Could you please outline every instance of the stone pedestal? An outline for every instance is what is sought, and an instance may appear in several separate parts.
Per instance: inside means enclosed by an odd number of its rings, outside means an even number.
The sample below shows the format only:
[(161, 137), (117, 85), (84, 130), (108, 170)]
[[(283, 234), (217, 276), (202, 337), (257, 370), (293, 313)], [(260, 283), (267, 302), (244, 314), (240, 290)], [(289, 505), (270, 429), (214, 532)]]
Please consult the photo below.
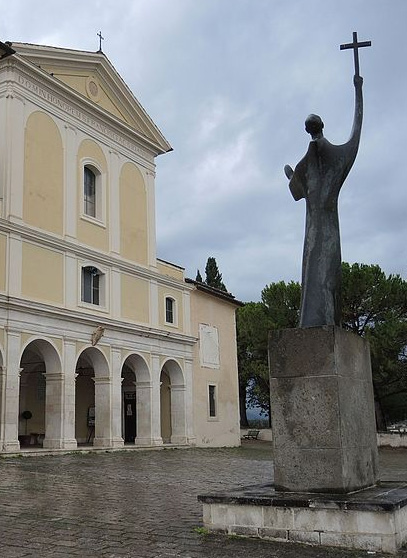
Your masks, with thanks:
[(333, 546), (394, 553), (407, 541), (407, 483), (377, 483), (378, 457), (369, 347), (366, 341), (355, 335), (333, 326), (281, 330), (270, 333), (269, 348), (272, 421), (274, 454), (274, 484), (246, 487), (232, 492), (198, 496), (203, 505), (204, 525), (211, 531), (277, 540), (303, 542), (325, 546)]
[(375, 485), (377, 480), (378, 458), (369, 346), (365, 340), (354, 334), (334, 326), (289, 329), (271, 332), (269, 342), (270, 382), (274, 456), (274, 480), (276, 490), (294, 492), (331, 493), (347, 493)]

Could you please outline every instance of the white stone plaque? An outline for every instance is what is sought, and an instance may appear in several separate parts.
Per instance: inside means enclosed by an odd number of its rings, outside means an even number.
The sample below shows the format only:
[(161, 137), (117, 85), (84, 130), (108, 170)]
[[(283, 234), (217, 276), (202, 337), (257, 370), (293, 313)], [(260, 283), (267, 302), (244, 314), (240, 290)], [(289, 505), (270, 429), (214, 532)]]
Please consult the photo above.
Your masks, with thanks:
[(200, 362), (202, 367), (217, 369), (220, 367), (219, 341), (217, 328), (206, 324), (199, 324)]

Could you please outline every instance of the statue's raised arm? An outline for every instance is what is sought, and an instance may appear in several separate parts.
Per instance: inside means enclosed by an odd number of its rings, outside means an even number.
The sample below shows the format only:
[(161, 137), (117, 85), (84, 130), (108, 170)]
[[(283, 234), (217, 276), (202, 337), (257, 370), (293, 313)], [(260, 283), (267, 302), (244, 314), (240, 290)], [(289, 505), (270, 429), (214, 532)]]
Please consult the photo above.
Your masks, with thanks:
[(347, 157), (349, 166), (348, 172), (353, 164), (357, 154), (360, 141), (363, 118), (363, 93), (362, 95), (363, 78), (358, 75), (354, 75), (355, 99), (355, 104), (353, 124), (350, 136), (348, 141), (345, 145), (348, 149)]

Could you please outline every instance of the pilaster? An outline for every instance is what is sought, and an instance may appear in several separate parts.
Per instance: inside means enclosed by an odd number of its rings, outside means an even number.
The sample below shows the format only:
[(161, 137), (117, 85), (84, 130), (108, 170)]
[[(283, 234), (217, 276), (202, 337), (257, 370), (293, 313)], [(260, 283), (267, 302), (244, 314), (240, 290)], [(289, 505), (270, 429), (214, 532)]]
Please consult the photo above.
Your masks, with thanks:
[(5, 395), (3, 434), (3, 450), (7, 452), (12, 452), (19, 451), (20, 447), (18, 439), (19, 413), (19, 399), (20, 377), (21, 339), (20, 333), (7, 331), (7, 341), (6, 358)]
[(6, 176), (6, 217), (16, 222), (22, 222), (23, 218), (24, 171), (25, 137), (25, 100), (21, 97), (17, 95), (10, 89), (6, 95), (6, 131), (7, 142), (6, 157), (6, 168), (5, 172)]
[(194, 415), (193, 392), (193, 358), (190, 359), (185, 359), (185, 367), (184, 371), (185, 379), (185, 403), (186, 415), (185, 419), (186, 423), (186, 430), (187, 440), (190, 445), (196, 445), (196, 437), (194, 431)]
[(120, 161), (119, 154), (115, 151), (110, 151), (110, 172), (109, 174), (110, 178), (109, 201), (110, 221), (109, 219), (110, 227), (110, 251), (118, 255), (120, 254)]
[(78, 201), (77, 166), (77, 154), (78, 142), (76, 129), (66, 124), (65, 129), (65, 215), (65, 234), (71, 241), (76, 239), (77, 233), (76, 229), (77, 225), (78, 211)]
[(145, 176), (147, 195), (147, 212), (148, 234), (148, 264), (153, 267), (157, 267), (156, 256), (156, 227), (155, 204), (155, 173), (152, 171), (146, 171)]

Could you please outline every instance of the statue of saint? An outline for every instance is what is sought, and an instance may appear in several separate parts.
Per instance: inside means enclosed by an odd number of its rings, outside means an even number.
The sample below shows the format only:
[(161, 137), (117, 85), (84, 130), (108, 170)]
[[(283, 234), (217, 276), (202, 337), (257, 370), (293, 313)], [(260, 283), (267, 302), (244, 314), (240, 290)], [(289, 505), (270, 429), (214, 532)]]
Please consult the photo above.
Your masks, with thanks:
[(312, 114), (306, 119), (305, 130), (312, 136), (307, 153), (297, 165), (294, 170), (287, 164), (284, 169), (289, 182), (290, 191), (296, 201), (305, 198), (306, 202), (306, 221), (302, 271), (302, 293), (300, 319), (300, 327), (306, 327), (328, 325), (341, 325), (341, 253), (338, 212), (338, 199), (341, 188), (356, 158), (361, 134), (363, 113), (362, 80), (358, 73), (354, 76), (355, 96), (355, 111), (352, 131), (349, 140), (342, 145), (333, 145), (323, 135), (324, 124), (319, 116)]

